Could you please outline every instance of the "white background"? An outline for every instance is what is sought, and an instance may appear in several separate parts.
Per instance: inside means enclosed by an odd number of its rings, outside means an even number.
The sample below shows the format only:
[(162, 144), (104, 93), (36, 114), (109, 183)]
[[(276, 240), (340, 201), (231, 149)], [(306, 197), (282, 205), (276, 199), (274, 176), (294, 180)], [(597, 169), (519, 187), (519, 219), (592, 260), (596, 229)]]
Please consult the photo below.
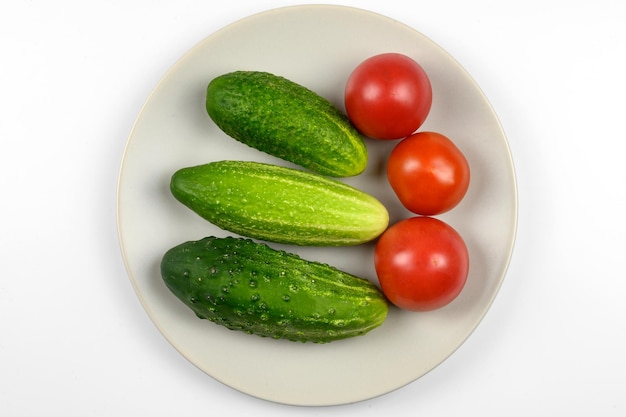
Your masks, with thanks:
[(218, 29), (251, 14), (298, 2), (233, 0), (217, 3), (204, 0), (71, 1), (7, 1), (0, 5), (0, 163), (2, 200), (0, 211), (0, 416), (108, 416), (112, 415), (157, 416), (181, 415), (332, 416), (356, 415), (441, 416), (466, 415), (499, 416), (626, 416), (626, 344), (625, 203), (624, 121), (626, 89), (626, 3), (620, 1), (528, 1), (512, 3), (493, 0), (408, 2), (395, 0), (326, 2), (368, 9), (398, 20), (427, 35), (454, 56), (477, 81), (497, 112), (509, 140), (517, 173), (520, 205), (517, 241), (508, 274), (491, 310), (469, 340), (443, 364), (410, 385), (381, 397), (351, 405), (321, 408), (292, 407), (267, 402), (240, 393), (208, 377), (176, 352), (157, 330), (141, 306), (124, 269), (116, 231), (116, 195), (117, 177), (126, 140), (143, 102), (167, 69), (196, 43)]

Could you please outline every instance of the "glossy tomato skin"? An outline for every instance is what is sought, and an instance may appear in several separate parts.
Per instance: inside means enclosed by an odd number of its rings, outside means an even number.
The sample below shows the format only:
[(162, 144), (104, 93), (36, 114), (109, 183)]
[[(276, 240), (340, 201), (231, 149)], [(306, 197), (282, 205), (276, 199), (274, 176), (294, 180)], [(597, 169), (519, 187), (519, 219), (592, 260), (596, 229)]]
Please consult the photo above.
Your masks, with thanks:
[(469, 187), (470, 179), (470, 169), (468, 161), (459, 149), (448, 137), (436, 132), (418, 132), (400, 141), (392, 151), (388, 159), (387, 168), (387, 175), (389, 183), (401, 202), (406, 208), (414, 213), (422, 215), (437, 215), (448, 211), (455, 207), (465, 196)]
[(375, 250), (375, 267), (382, 290), (391, 303), (402, 309), (412, 311), (431, 311), (447, 305), (459, 295), (465, 285), (469, 271), (469, 254), (466, 244), (458, 232), (445, 222), (431, 217), (418, 216), (402, 220), (385, 231), (378, 240)]
[(362, 134), (377, 139), (388, 140), (404, 138), (414, 132), (422, 125), (430, 111), (432, 103), (432, 87), (429, 79), (425, 71), (416, 61), (405, 55), (397, 53), (385, 53), (368, 58), (356, 67), (350, 75), (346, 85), (344, 99), (347, 114), (354, 125)]

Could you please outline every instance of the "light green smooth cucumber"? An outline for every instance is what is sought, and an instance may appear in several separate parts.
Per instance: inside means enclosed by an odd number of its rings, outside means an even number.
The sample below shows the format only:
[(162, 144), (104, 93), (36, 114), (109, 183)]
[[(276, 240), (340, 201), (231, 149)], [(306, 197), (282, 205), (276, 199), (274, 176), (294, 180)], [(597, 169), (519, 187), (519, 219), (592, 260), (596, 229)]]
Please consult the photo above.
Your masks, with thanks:
[(315, 172), (334, 177), (344, 177), (357, 175), (363, 172), (367, 165), (367, 149), (363, 139), (344, 114), (329, 101), (311, 90), (286, 78), (265, 72), (255, 71), (237, 71), (218, 76), (208, 84), (206, 98), (206, 108), (210, 117), (220, 129), (233, 138), (256, 149), (291, 162)]
[(228, 237), (224, 238), (208, 237), (200, 240), (182, 243), (166, 252), (161, 261), (161, 276), (169, 290), (199, 317), (234, 330), (239, 330), (260, 336), (295, 341), (321, 343), (363, 335), (382, 324), (388, 313), (388, 303), (377, 287), (369, 281), (341, 271), (331, 266), (305, 260), (294, 254), (275, 250), (264, 244), (247, 239)]
[(183, 168), (174, 173), (171, 179), (170, 188), (175, 198), (205, 219), (221, 228), (246, 237), (281, 243), (314, 246), (341, 246), (361, 244), (375, 239), (387, 228), (389, 220), (388, 210), (374, 197), (343, 182), (312, 173), (285, 167), (262, 163), (243, 161), (218, 161), (198, 166)]

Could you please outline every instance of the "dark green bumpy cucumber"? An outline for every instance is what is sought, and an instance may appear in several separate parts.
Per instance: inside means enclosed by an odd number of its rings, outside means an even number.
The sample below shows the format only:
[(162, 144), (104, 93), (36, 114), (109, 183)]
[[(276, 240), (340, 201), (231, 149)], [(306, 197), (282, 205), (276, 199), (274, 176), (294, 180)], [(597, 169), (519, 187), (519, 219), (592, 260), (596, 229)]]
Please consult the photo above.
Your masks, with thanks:
[(344, 177), (357, 175), (363, 172), (367, 164), (367, 149), (362, 138), (343, 113), (329, 101), (303, 86), (282, 77), (265, 72), (253, 71), (238, 71), (217, 76), (207, 85), (206, 108), (209, 115), (219, 128), (231, 137), (256, 149), (291, 162), (321, 174), (336, 177)]
[(209, 320), (233, 330), (238, 330), (264, 337), (305, 342), (323, 343), (365, 334), (383, 323), (388, 313), (388, 304), (378, 287), (369, 281), (346, 273), (328, 265), (305, 260), (294, 254), (275, 250), (265, 244), (253, 242), (249, 239), (229, 237), (224, 238), (208, 237), (200, 240), (185, 242), (167, 251), (161, 261), (161, 275), (167, 287), (200, 318)]
[(344, 246), (365, 243), (379, 236), (388, 226), (389, 217), (387, 209), (374, 197), (342, 182), (309, 172), (263, 163), (244, 161), (218, 161), (198, 166), (183, 168), (175, 172), (171, 178), (170, 189), (175, 198), (199, 215), (222, 229), (247, 237), (288, 244), (315, 246)]

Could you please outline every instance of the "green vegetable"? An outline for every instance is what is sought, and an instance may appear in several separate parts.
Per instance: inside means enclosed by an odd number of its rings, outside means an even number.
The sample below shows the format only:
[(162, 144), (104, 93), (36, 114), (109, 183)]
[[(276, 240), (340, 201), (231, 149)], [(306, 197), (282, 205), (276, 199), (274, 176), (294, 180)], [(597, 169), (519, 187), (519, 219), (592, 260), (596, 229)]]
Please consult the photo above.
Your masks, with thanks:
[(201, 319), (206, 319), (234, 330), (238, 330), (264, 337), (305, 342), (323, 343), (364, 334), (381, 325), (387, 316), (388, 304), (378, 287), (369, 281), (349, 274), (327, 265), (305, 260), (294, 254), (275, 250), (264, 244), (247, 239), (230, 237), (222, 238), (208, 237), (200, 240), (182, 243), (166, 252), (161, 263), (161, 273), (166, 286)]
[(174, 197), (202, 217), (221, 228), (246, 237), (281, 243), (314, 246), (340, 246), (360, 244), (374, 239), (386, 229), (389, 219), (387, 210), (376, 198), (342, 182), (316, 174), (289, 168), (256, 162), (236, 161), (218, 161), (198, 166), (183, 168), (173, 174), (170, 187)]
[(354, 176), (363, 172), (367, 164), (367, 149), (362, 138), (343, 113), (338, 110), (332, 103), (314, 92), (285, 78), (264, 72), (250, 71), (238, 71), (219, 76), (211, 81), (207, 87), (206, 108), (209, 115), (219, 128), (231, 137), (256, 149), (291, 162), (321, 174), (336, 177)]

